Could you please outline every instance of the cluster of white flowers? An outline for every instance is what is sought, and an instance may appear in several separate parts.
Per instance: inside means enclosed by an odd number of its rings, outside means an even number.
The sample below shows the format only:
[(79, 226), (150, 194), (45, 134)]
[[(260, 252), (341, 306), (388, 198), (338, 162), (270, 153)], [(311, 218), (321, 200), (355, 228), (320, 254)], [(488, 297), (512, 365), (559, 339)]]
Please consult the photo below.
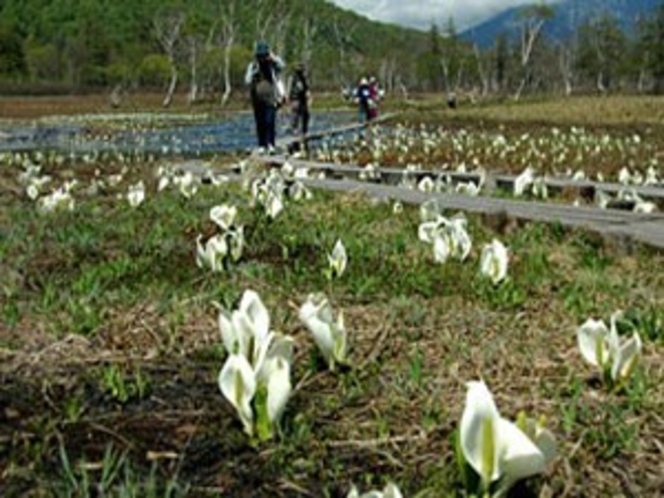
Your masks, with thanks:
[(625, 316), (621, 310), (612, 314), (608, 328), (603, 320), (588, 319), (577, 330), (578, 345), (582, 356), (587, 362), (601, 370), (607, 380), (616, 385), (625, 381), (631, 374), (635, 367), (642, 350), (642, 342), (639, 334), (635, 330), (629, 339), (624, 340), (620, 338), (618, 331), (618, 322)]
[(265, 213), (269, 219), (274, 219), (281, 213), (285, 206), (287, 199), (297, 202), (310, 199), (312, 196), (308, 188), (300, 181), (308, 176), (308, 170), (305, 168), (294, 168), (290, 163), (286, 162), (280, 170), (276, 169), (271, 169), (267, 175), (260, 175), (249, 182), (249, 187), (251, 191), (252, 205), (257, 206), (261, 206)]
[(269, 439), (273, 434), (292, 391), (290, 376), (293, 357), (293, 338), (270, 330), (270, 318), (267, 309), (256, 292), (248, 290), (243, 294), (239, 307), (231, 312), (220, 307), (219, 323), (222, 339), (228, 355), (227, 359), (220, 372), (218, 381), (221, 392), (234, 407), (243, 424), (245, 432), (251, 436), (256, 434), (262, 439)]
[[(467, 230), (467, 218), (460, 213), (450, 218), (443, 217), (439, 203), (434, 199), (425, 202), (420, 207), (420, 214), (421, 222), (418, 228), (418, 240), (432, 245), (434, 261), (438, 263), (444, 263), (451, 257), (464, 262), (472, 250), (472, 241)], [(480, 259), (480, 273), (491, 279), (494, 284), (498, 284), (507, 277), (508, 253), (506, 248), (499, 240), (495, 239), (483, 247)]]
[(48, 213), (61, 209), (73, 211), (75, 207), (75, 201), (72, 192), (77, 183), (76, 179), (71, 181), (66, 182), (61, 186), (53, 191), (49, 194), (43, 196), (38, 199), (38, 207), (41, 212)]
[(239, 261), (242, 256), (245, 242), (244, 233), (244, 227), (236, 224), (237, 207), (226, 204), (211, 207), (210, 218), (217, 226), (218, 232), (210, 237), (203, 243), (203, 236), (199, 235), (196, 240), (196, 261), (198, 266), (202, 268), (208, 268), (214, 272), (222, 271), (225, 265)]

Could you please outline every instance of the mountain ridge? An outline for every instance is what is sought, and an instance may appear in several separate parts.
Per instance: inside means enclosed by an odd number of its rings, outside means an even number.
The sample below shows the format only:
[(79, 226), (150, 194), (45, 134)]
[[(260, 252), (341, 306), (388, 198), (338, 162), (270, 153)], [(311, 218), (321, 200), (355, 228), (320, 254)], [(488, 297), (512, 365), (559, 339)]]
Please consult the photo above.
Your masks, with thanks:
[[(553, 18), (546, 22), (543, 29), (543, 35), (549, 39), (564, 40), (570, 36), (578, 27), (586, 22), (594, 20), (607, 13), (616, 19), (620, 27), (628, 33), (633, 33), (639, 18), (652, 12), (663, 0), (562, 0), (548, 3), (554, 12)], [(487, 48), (494, 44), (496, 37), (501, 34), (506, 34), (509, 40), (519, 36), (520, 28), (519, 16), (525, 6), (517, 6), (508, 8), (484, 21), (462, 31), (459, 35), (463, 40), (476, 44), (481, 48)]]

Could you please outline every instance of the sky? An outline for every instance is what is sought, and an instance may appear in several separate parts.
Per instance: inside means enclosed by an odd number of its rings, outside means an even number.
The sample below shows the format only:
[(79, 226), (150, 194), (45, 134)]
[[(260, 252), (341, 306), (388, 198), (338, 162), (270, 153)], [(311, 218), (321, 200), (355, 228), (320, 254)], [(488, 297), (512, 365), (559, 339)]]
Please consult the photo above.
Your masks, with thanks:
[(428, 29), (434, 21), (441, 29), (445, 27), (451, 16), (454, 20), (457, 31), (461, 31), (474, 25), (505, 9), (523, 4), (532, 3), (532, 0), (331, 0), (334, 4), (357, 12), (375, 20), (424, 29)]

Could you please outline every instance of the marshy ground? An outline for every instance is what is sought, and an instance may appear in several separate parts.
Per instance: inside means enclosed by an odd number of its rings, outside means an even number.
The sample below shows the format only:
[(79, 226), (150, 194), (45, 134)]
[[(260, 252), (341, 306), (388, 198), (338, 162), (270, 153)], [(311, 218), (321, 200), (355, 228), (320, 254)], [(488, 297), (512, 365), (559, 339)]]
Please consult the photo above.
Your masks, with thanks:
[[(271, 223), (250, 206), (250, 195), (237, 184), (205, 185), (189, 200), (172, 189), (157, 193), (154, 163), (45, 163), (42, 170), (59, 181), (79, 179), (75, 210), (40, 214), (17, 180), (22, 166), (5, 163), (0, 168), (0, 305), (0, 495), (5, 497), (46, 496), (345, 496), (352, 481), (362, 489), (379, 488), (392, 479), (408, 497), (465, 496), (453, 451), (468, 380), (485, 379), (503, 415), (513, 419), (521, 412), (545, 417), (558, 442), (558, 456), (546, 474), (526, 481), (512, 496), (664, 496), (664, 362), (664, 255), (644, 246), (621, 252), (593, 234), (537, 224), (518, 225), (498, 232), (480, 216), (467, 216), (473, 249), (467, 261), (435, 265), (430, 248), (417, 239), (419, 213), (415, 206), (395, 215), (392, 205), (353, 194), (333, 195), (316, 191), (312, 200), (291, 204)], [(553, 128), (584, 127), (589, 134), (619, 139), (640, 135), (639, 147), (629, 154), (619, 150), (594, 156), (587, 173), (614, 175), (630, 159), (634, 169), (663, 156), (662, 101), (614, 98), (479, 106), (454, 112), (414, 102), (399, 119), (405, 127), (438, 126), (475, 133), (501, 133), (514, 142), (528, 132), (527, 141), (551, 136)], [(292, 377), (295, 390), (284, 414), (281, 435), (273, 441), (251, 446), (233, 410), (220, 393), (216, 380), (225, 357), (213, 301), (232, 308), (247, 288), (257, 291), (269, 310), (273, 328), (297, 339)], [(577, 351), (576, 328), (589, 317), (607, 319), (620, 308), (644, 340), (643, 357), (625, 390), (609, 391)], [(350, 340), (352, 367), (328, 373), (305, 327), (297, 319), (298, 306), (314, 291), (326, 291), (335, 309), (343, 310)], [(210, 274), (195, 265), (195, 238), (210, 231), (209, 208), (222, 202), (237, 205), (247, 239), (243, 258), (226, 273)], [(498, 236), (510, 250), (509, 279), (496, 288), (478, 274), (480, 247)], [(348, 270), (339, 280), (326, 280), (327, 254), (340, 237), (349, 252)], [(417, 146), (410, 152), (421, 164), (459, 164), (461, 151), (437, 150), (426, 155)], [(133, 210), (122, 196), (140, 178), (147, 186), (146, 201)], [(120, 182), (89, 195), (81, 192), (93, 179), (122, 173)], [(464, 158), (518, 172), (521, 162), (475, 155)], [(219, 156), (214, 163), (222, 169), (238, 158)], [(386, 163), (398, 164), (398, 154), (388, 155)], [(660, 112), (641, 113), (642, 105)]]

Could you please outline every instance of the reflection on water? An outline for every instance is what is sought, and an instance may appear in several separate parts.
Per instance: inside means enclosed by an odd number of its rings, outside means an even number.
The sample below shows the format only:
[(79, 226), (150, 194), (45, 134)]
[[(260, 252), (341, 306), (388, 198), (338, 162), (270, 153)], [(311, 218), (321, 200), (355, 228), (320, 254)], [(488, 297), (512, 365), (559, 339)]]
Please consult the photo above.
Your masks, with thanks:
[[(161, 126), (160, 128), (148, 127), (130, 129), (131, 121), (127, 119), (123, 124), (122, 129), (94, 131), (95, 127), (83, 124), (72, 124), (64, 117), (61, 124), (51, 119), (47, 123), (37, 122), (33, 125), (0, 126), (0, 151), (58, 151), (76, 155), (96, 151), (138, 152), (192, 156), (219, 152), (242, 151), (255, 147), (256, 143), (253, 115), (249, 113), (239, 113), (218, 121)], [(310, 127), (313, 132), (352, 122), (354, 114), (346, 112), (313, 113)], [(289, 135), (289, 112), (283, 112), (279, 114), (278, 129), (278, 138), (283, 138)]]

